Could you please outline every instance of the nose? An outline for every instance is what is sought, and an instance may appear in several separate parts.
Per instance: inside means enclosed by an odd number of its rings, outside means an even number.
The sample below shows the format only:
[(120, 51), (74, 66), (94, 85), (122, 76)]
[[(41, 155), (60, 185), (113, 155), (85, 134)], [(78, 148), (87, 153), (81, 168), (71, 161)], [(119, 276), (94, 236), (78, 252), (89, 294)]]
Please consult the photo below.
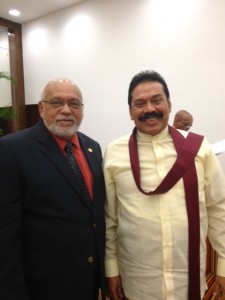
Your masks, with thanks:
[(67, 103), (64, 103), (63, 108), (62, 106), (61, 112), (65, 114), (71, 114), (71, 110)]
[(153, 103), (150, 102), (152, 101), (148, 101), (145, 103), (144, 110), (146, 112), (150, 112), (155, 111), (155, 105), (154, 107)]

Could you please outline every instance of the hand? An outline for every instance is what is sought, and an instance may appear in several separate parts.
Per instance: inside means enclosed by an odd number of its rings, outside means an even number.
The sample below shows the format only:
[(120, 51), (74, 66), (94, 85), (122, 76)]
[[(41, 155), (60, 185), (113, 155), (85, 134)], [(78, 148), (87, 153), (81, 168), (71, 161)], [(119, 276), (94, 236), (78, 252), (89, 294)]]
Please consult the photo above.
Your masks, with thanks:
[(225, 277), (222, 277), (217, 275), (215, 280), (215, 284), (214, 293), (213, 292), (214, 299), (225, 300)]
[(121, 280), (120, 276), (116, 276), (114, 277), (110, 277), (106, 278), (107, 284), (107, 288), (108, 292), (107, 293), (107, 297), (111, 300), (121, 300), (125, 299), (125, 297), (123, 291)]

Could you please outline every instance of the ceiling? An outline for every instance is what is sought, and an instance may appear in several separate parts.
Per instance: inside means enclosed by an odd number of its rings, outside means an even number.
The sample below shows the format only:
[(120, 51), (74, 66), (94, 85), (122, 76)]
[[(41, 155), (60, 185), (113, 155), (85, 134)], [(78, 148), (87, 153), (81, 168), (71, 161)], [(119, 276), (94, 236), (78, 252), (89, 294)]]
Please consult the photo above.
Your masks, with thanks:
[[(0, 17), (18, 23), (22, 24), (29, 21), (33, 20), (46, 15), (63, 9), (81, 2), (83, 2), (86, 0), (18, 0), (0, 0)], [(15, 17), (17, 16), (13, 16), (9, 15), (8, 11), (14, 9), (20, 10), (21, 14), (22, 15)]]

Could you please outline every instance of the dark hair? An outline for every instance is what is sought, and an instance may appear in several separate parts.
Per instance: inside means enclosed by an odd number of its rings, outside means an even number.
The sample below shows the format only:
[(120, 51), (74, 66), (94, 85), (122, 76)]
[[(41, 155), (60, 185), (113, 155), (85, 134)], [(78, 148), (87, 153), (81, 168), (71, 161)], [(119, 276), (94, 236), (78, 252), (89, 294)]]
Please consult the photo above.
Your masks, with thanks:
[(168, 100), (170, 96), (168, 88), (166, 83), (163, 77), (158, 73), (152, 70), (145, 70), (147, 71), (143, 71), (135, 75), (132, 79), (129, 86), (128, 95), (128, 103), (129, 107), (131, 105), (132, 97), (132, 93), (135, 87), (139, 84), (143, 82), (147, 82), (149, 81), (154, 82), (158, 82), (162, 84), (164, 92), (165, 92), (167, 98)]

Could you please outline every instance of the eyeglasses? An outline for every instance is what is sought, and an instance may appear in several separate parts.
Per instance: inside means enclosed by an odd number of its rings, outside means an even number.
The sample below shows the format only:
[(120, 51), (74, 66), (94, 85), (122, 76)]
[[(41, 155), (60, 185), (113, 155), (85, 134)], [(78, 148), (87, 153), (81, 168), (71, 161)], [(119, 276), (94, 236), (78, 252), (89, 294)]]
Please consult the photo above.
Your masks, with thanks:
[(81, 110), (79, 109), (83, 108), (84, 104), (78, 101), (72, 100), (71, 100), (67, 102), (61, 101), (62, 100), (53, 99), (48, 101), (46, 100), (41, 100), (41, 102), (43, 102), (49, 105), (53, 108), (63, 108), (65, 104), (66, 105), (70, 108), (76, 110)]

